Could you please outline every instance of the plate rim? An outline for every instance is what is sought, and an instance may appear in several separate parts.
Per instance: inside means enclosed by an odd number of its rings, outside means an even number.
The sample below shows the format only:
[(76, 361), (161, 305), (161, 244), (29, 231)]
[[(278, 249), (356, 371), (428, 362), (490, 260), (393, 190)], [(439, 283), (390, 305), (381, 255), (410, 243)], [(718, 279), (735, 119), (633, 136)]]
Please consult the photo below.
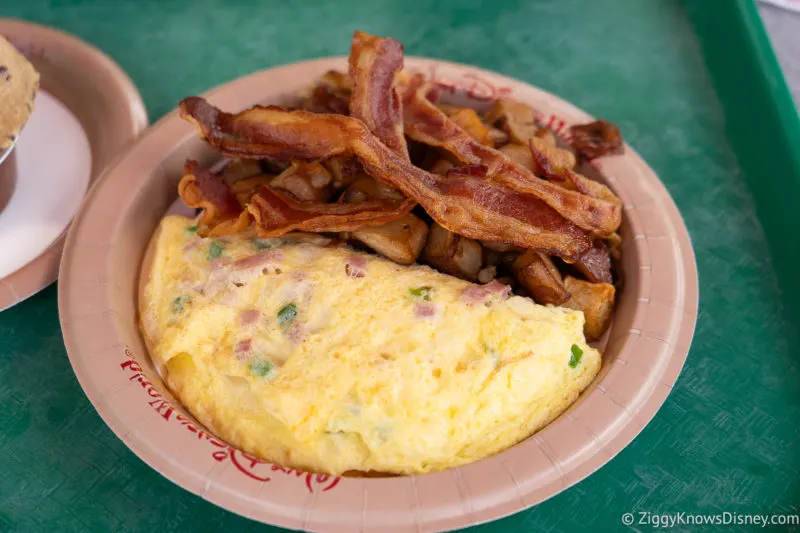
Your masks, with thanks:
[[(577, 483), (604, 465), (625, 448), (654, 417), (677, 380), (687, 357), (696, 324), (699, 293), (696, 262), (689, 234), (675, 204), (661, 181), (631, 147), (626, 144), (626, 154), (648, 174), (649, 186), (655, 187), (664, 213), (668, 214), (676, 233), (674, 241), (681, 253), (676, 257), (676, 265), (683, 273), (682, 285), (685, 307), (679, 309), (675, 330), (679, 332), (680, 342), (671, 347), (668, 364), (659, 375), (662, 379), (652, 385), (646, 398), (640, 402), (626, 425), (615, 432), (606, 445), (599, 448), (606, 453), (594, 453), (579, 464), (582, 470), (569, 478), (564, 475), (525, 495), (517, 482), (517, 501), (501, 500), (475, 511), (424, 520), (419, 519), (419, 512), (415, 512), (415, 523), (401, 524), (382, 524), (387, 527), (454, 529), (497, 519), (533, 506)], [(315, 531), (332, 530), (341, 525), (310, 519), (308, 515), (301, 521), (286, 515), (252, 507), (239, 502), (229, 492), (212, 490), (217, 481), (204, 486), (188, 487), (184, 473), (178, 473), (174, 464), (148, 447), (146, 442), (137, 440), (134, 428), (126, 428), (118, 419), (103, 395), (89, 387), (89, 373), (80, 356), (80, 342), (70, 328), (70, 297), (67, 293), (67, 283), (59, 284), (59, 316), (70, 361), (82, 387), (103, 420), (126, 445), (151, 467), (178, 485), (224, 508), (256, 520), (285, 527), (309, 529)], [(436, 59), (407, 56), (406, 63), (413, 68), (435, 65), (464, 73), (473, 73), (539, 94), (585, 119), (592, 117), (575, 106), (550, 93), (523, 81), (477, 67)], [(420, 481), (431, 476), (458, 478), (452, 481), (460, 486), (464, 484), (460, 471), (497, 459), (508, 452), (525, 444), (558, 422), (571, 419), (563, 414), (529, 439), (495, 456), (459, 468), (433, 474), (390, 479), (368, 480), (348, 479), (347, 483), (357, 485), (366, 492), (368, 482), (372, 487), (382, 483), (383, 488), (406, 489), (407, 479), (415, 492)], [(203, 94), (211, 100), (253, 82), (256, 78), (274, 76), (293, 68), (314, 68), (321, 73), (325, 67), (335, 65), (341, 67), (346, 59), (344, 55), (292, 63), (256, 72), (217, 86)], [(69, 281), (69, 270), (74, 267), (76, 243), (83, 219), (100, 187), (88, 191), (83, 206), (74, 220), (62, 261), (62, 274)], [(119, 156), (114, 164), (108, 166), (98, 183), (106, 183), (105, 177), (150, 138), (180, 123), (176, 109), (165, 115), (140, 137), (139, 141)], [(625, 208), (627, 216), (635, 206), (627, 202)], [(118, 344), (114, 349), (121, 350), (128, 347)], [(181, 134), (172, 139), (178, 142)]]
[[(79, 121), (89, 140), (92, 157), (92, 167), (85, 199), (105, 168), (97, 168), (95, 151), (102, 151), (106, 166), (113, 164), (118, 156), (129, 146), (148, 125), (147, 111), (140, 93), (128, 74), (112, 59), (100, 49), (76, 36), (56, 28), (15, 18), (0, 18), (0, 35), (13, 40), (22, 40), (34, 44), (32, 62), (49, 61), (46, 51), (58, 50), (80, 58), (79, 68), (106, 74), (114, 87), (106, 87), (106, 93), (115, 95), (116, 112), (113, 119), (116, 123), (114, 129), (124, 137), (118, 143), (100, 150), (93, 142), (85, 123), (80, 118), (74, 109), (46, 87), (47, 81), (43, 80), (41, 90), (45, 91), (68, 109)], [(61, 256), (70, 225), (68, 224), (59, 235), (43, 252), (20, 268), (0, 279), (0, 312), (11, 308), (43, 290), (57, 280)]]

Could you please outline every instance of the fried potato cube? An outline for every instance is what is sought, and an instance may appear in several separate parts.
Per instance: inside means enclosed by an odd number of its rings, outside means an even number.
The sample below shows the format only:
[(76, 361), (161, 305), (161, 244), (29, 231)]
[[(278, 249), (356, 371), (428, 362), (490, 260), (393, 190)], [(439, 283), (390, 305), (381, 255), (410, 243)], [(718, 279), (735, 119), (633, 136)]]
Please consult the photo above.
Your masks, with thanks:
[(509, 143), (498, 150), (508, 157), (515, 163), (531, 171), (534, 171), (535, 166), (530, 148), (526, 145), (511, 143)]
[(550, 129), (546, 128), (540, 128), (535, 132), (535, 137), (539, 138), (545, 141), (554, 146), (556, 145), (556, 139), (554, 133)]
[(484, 145), (493, 146), (493, 142), (489, 130), (474, 110), (470, 108), (461, 108), (448, 117), (470, 135), (474, 139)]
[(427, 224), (413, 214), (408, 214), (403, 217), (380, 226), (364, 228), (353, 232), (351, 237), (361, 242), (378, 253), (397, 263), (407, 265), (414, 263), (425, 245), (428, 233)]
[(493, 126), (501, 128), (509, 135), (511, 142), (519, 144), (527, 144), (528, 140), (535, 135), (538, 128), (535, 120), (536, 112), (533, 108), (525, 104), (508, 99), (499, 99), (494, 104), (485, 117), (486, 122)]
[(477, 279), (483, 263), (483, 251), (481, 246), (478, 242), (461, 236), (449, 231), (435, 222), (431, 228), (428, 240), (424, 250), (424, 258), (433, 265), (439, 269), (454, 276), (473, 281)]
[(528, 250), (513, 263), (512, 267), (520, 284), (526, 288), (537, 303), (558, 305), (562, 304), (570, 298), (570, 293), (565, 287), (560, 273), (549, 257), (534, 250)]
[(403, 201), (404, 197), (400, 192), (368, 176), (365, 176), (351, 183), (341, 196), (340, 201), (346, 203), (358, 203), (369, 200), (384, 200), (398, 203)]
[(582, 311), (585, 317), (584, 333), (588, 341), (597, 340), (602, 336), (610, 325), (614, 307), (615, 289), (613, 285), (605, 283), (592, 283), (567, 276), (564, 281), (565, 288), (571, 293), (571, 297), (561, 305), (569, 308)]
[(428, 171), (434, 174), (445, 175), (456, 166), (450, 161), (446, 159), (439, 159)]
[[(542, 153), (549, 161), (553, 169), (557, 173), (564, 169), (573, 169), (576, 165), (576, 159), (574, 154), (568, 150), (557, 147), (543, 138), (533, 136), (530, 140), (531, 147)], [(538, 175), (542, 175), (542, 170), (534, 163), (534, 172)]]
[(334, 156), (322, 162), (322, 164), (328, 171), (332, 175), (334, 188), (339, 189), (346, 187), (355, 181), (366, 176), (360, 162), (355, 158), (351, 156), (339, 155), (341, 156)]
[(331, 184), (332, 180), (331, 174), (319, 162), (293, 162), (291, 166), (271, 181), (270, 186), (288, 193), (296, 199), (302, 202), (326, 202), (330, 199), (332, 192)]

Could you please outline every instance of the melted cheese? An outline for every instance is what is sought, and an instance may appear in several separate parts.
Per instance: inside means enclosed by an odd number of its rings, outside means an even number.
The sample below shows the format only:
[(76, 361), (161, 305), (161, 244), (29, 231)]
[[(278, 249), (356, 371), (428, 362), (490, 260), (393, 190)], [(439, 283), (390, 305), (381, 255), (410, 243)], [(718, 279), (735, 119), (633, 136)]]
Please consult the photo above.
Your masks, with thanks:
[(326, 248), (279, 239), (259, 241), (236, 235), (214, 240), (198, 238), (191, 230), (192, 220), (170, 216), (162, 221), (147, 282), (140, 303), (142, 329), (154, 361), (177, 398), (207, 427), (234, 446), (262, 458), (286, 466), (334, 474), (352, 470), (407, 474), (435, 471), (481, 459), (521, 441), (559, 415), (595, 377), (600, 367), (600, 354), (585, 343), (582, 313), (567, 309), (541, 306), (522, 296), (504, 299), (489, 295), (475, 299), (476, 286), (423, 266), (406, 267), (345, 248)]

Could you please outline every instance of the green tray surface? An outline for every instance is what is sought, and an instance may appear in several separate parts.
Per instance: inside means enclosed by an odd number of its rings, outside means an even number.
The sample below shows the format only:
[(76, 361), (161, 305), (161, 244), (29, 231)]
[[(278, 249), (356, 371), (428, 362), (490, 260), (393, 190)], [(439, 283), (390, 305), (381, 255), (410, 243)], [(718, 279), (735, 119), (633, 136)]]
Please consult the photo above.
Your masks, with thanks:
[[(504, 2), (421, 0), (358, 2), (352, 0), (299, 2), (191, 1), (29, 0), (3, 3), (0, 13), (62, 28), (103, 49), (127, 71), (141, 91), (152, 122), (173, 108), (181, 98), (258, 70), (305, 59), (347, 53), (350, 35), (355, 28), (400, 39), (409, 54), (442, 58), (494, 70), (538, 86), (619, 125), (627, 142), (653, 167), (675, 199), (692, 237), (700, 278), (700, 308), (695, 338), (684, 371), (662, 409), (634, 442), (594, 475), (534, 508), (470, 530), (475, 532), (626, 531), (620, 520), (622, 513), (797, 513), (800, 502), (800, 456), (796, 448), (800, 431), (800, 382), (796, 330), (784, 302), (795, 301), (775, 272), (786, 271), (790, 255), (771, 254), (764, 228), (774, 231), (777, 225), (759, 220), (762, 192), (750, 189), (762, 179), (745, 160), (730, 127), (731, 108), (710, 53), (707, 64), (692, 19), (728, 0), (691, 1), (691, 10), (674, 0), (508, 0)], [(45, 532), (264, 531), (277, 530), (224, 511), (172, 484), (133, 455), (103, 423), (82, 392), (69, 365), (58, 322), (55, 286), (0, 315), (0, 532)], [(760, 147), (779, 135), (774, 121), (739, 125), (759, 127)], [(766, 76), (760, 66), (746, 65), (748, 76), (762, 76), (764, 85), (783, 92), (782, 79)], [(751, 106), (770, 107), (770, 90), (752, 94)], [(800, 175), (768, 176), (798, 182)], [(748, 48), (733, 33), (733, 47)], [(636, 525), (629, 530), (650, 531), (651, 525)], [(732, 0), (727, 8), (745, 5)]]

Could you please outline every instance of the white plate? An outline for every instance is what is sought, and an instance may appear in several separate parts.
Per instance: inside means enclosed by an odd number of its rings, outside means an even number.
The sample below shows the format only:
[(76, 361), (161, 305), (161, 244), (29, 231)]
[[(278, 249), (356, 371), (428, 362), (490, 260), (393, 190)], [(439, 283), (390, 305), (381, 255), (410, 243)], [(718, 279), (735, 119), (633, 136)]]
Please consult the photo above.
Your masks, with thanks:
[(147, 117), (141, 97), (132, 82), (119, 66), (99, 50), (68, 34), (41, 25), (10, 19), (0, 19), (0, 33), (20, 50), (40, 74), (40, 90), (34, 103), (34, 110), (13, 151), (0, 167), (0, 307), (0, 311), (11, 307), (43, 289), (56, 280), (66, 232), (88, 189), (106, 165), (147, 126)]
[(48, 93), (42, 91), (37, 95), (34, 111), (19, 138), (15, 150), (17, 168), (15, 188), (7, 204), (0, 214), (0, 251), (0, 278), (4, 278), (21, 268), (44, 252), (63, 232), (78, 209), (89, 184), (92, 167), (92, 154), (88, 138), (81, 124), (68, 108)]

